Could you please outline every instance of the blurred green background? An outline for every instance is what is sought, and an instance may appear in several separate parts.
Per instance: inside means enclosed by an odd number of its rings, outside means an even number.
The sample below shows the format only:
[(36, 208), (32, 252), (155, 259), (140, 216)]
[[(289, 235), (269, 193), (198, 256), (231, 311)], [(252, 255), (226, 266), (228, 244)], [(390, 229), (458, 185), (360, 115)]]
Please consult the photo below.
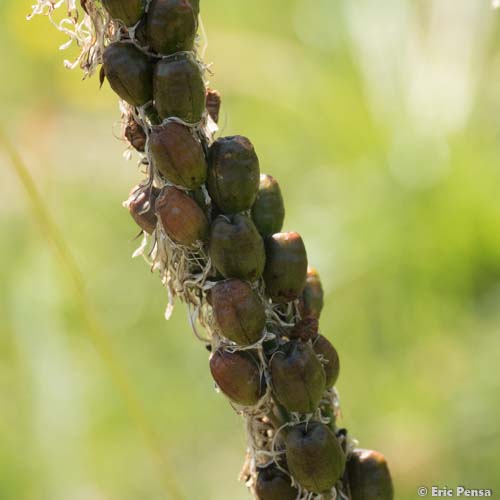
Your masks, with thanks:
[[(338, 386), (343, 406), (343, 422), (365, 447), (383, 450), (392, 466), (398, 500), (415, 498), (418, 485), (464, 486), (500, 490), (500, 198), (500, 11), (492, 11), (489, 0), (255, 0), (249, 3), (213, 0), (202, 3), (203, 20), (210, 39), (206, 60), (215, 62), (212, 83), (223, 95), (222, 134), (244, 133), (255, 143), (263, 171), (278, 177), (287, 201), (287, 229), (300, 231), (307, 242), (310, 262), (320, 269), (328, 297), (321, 327), (341, 352), (342, 370)], [(187, 499), (219, 500), (248, 498), (245, 488), (236, 481), (245, 449), (242, 423), (223, 398), (214, 392), (207, 364), (207, 353), (190, 332), (183, 307), (178, 307), (170, 323), (162, 319), (167, 298), (158, 280), (141, 260), (131, 260), (136, 229), (120, 203), (141, 177), (135, 163), (121, 158), (125, 145), (117, 139), (119, 114), (116, 100), (106, 84), (100, 92), (97, 77), (82, 82), (81, 72), (64, 70), (61, 60), (76, 53), (56, 50), (66, 40), (43, 18), (25, 22), (33, 0), (0, 1), (1, 125), (16, 145), (83, 272), (92, 304), (160, 437), (158, 443), (168, 455)], [(166, 498), (154, 458), (112, 382), (108, 368), (90, 340), (65, 269), (52, 252), (5, 155), (0, 150), (0, 232), (0, 500), (134, 500)]]

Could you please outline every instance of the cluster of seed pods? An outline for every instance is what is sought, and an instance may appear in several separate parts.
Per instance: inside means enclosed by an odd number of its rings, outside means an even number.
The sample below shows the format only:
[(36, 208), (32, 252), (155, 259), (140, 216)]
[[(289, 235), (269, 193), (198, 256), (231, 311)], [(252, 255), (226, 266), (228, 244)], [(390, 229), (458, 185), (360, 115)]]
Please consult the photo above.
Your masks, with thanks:
[[(198, 0), (99, 0), (81, 0), (85, 11), (102, 8), (111, 34), (102, 55), (101, 81), (107, 80), (122, 102), (124, 137), (139, 154), (148, 178), (132, 190), (126, 205), (145, 237), (142, 249), (169, 291), (170, 306), (175, 296), (187, 304), (193, 329), (211, 351), (209, 365), (216, 385), (245, 419), (249, 446), (242, 477), (256, 498), (263, 500), (326, 499), (392, 500), (392, 484), (385, 458), (377, 452), (356, 449), (346, 430), (337, 427), (339, 407), (335, 384), (339, 375), (339, 357), (333, 345), (318, 331), (324, 292), (317, 272), (309, 266), (304, 242), (297, 232), (282, 232), (286, 210), (279, 184), (271, 175), (261, 174), (258, 157), (250, 140), (241, 136), (215, 138), (220, 104), (220, 94), (207, 88), (204, 76), (206, 68), (197, 56)], [(206, 337), (199, 335), (197, 325), (205, 327)]]

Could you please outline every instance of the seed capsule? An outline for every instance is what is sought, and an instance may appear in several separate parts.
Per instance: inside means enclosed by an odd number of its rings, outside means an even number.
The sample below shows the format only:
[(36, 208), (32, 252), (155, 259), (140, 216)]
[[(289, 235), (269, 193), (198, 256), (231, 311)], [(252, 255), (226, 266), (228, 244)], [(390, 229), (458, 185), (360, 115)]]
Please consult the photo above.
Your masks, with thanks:
[(318, 320), (314, 318), (306, 317), (296, 323), (288, 335), (290, 339), (299, 339), (305, 342), (317, 337), (318, 333), (319, 325)]
[(131, 116), (130, 116), (124, 133), (125, 137), (131, 146), (135, 148), (138, 152), (144, 152), (147, 137), (145, 132), (141, 125)]
[(271, 176), (263, 173), (260, 177), (260, 184), (257, 196), (254, 204), (252, 208), (252, 218), (257, 228), (263, 237), (265, 237), (281, 231), (283, 225), (285, 214), (284, 202), (278, 182)]
[(260, 171), (258, 158), (251, 143), (247, 138), (240, 136), (220, 138), (214, 142), (210, 148), (208, 159), (208, 191), (218, 208), (224, 213), (230, 214), (244, 211), (251, 208), (258, 192)]
[(393, 500), (394, 496), (392, 480), (388, 466), (385, 457), (378, 452), (374, 451), (359, 449), (355, 449), (347, 463), (347, 469), (352, 500)]
[(193, 48), (195, 36), (197, 28), (197, 16), (191, 4), (188, 0), (152, 0), (148, 11), (147, 22), (147, 31), (149, 40), (152, 48), (159, 54), (167, 55), (182, 51), (191, 51)]
[(286, 456), (289, 469), (292, 475), (302, 487), (312, 492), (320, 494), (331, 490), (343, 473), (345, 466), (345, 455), (338, 441), (332, 431), (324, 424), (317, 422), (301, 423), (293, 427), (286, 438)]
[(266, 238), (265, 242), (267, 259), (264, 274), (266, 289), (273, 302), (284, 303), (297, 299), (303, 291), (306, 282), (307, 264), (307, 256), (304, 244), (299, 234), (295, 232), (278, 233)]
[(306, 284), (300, 299), (300, 311), (303, 317), (311, 317), (319, 319), (324, 305), (324, 294), (321, 281), (317, 270), (313, 268), (308, 268), (307, 275)]
[(340, 369), (340, 363), (337, 351), (327, 338), (322, 335), (318, 335), (313, 341), (313, 348), (316, 354), (321, 355), (327, 362), (323, 366), (326, 377), (326, 387), (329, 388), (335, 384), (338, 378)]
[(205, 109), (205, 87), (200, 69), (192, 55), (179, 55), (172, 58), (164, 59), (157, 63), (154, 75), (154, 95), (156, 108), (161, 119), (172, 117), (177, 117), (188, 123), (193, 124), (199, 122)]
[(237, 214), (231, 218), (220, 216), (216, 218), (212, 226), (209, 247), (209, 254), (216, 269), (226, 278), (236, 278), (246, 281), (254, 281), (262, 275), (266, 259), (263, 240), (251, 220), (243, 214)]
[(128, 208), (131, 215), (137, 224), (145, 231), (150, 234), (152, 234), (156, 227), (157, 221), (157, 217), (155, 211), (155, 203), (160, 190), (154, 188), (150, 191), (142, 189), (137, 185), (131, 192), (131, 200), (128, 204)]
[(295, 500), (298, 494), (298, 490), (292, 486), (290, 477), (276, 467), (271, 465), (259, 471), (255, 486), (255, 490), (258, 500)]
[(211, 302), (216, 323), (224, 337), (240, 345), (250, 345), (256, 343), (262, 336), (266, 320), (264, 308), (263, 304), (257, 295), (247, 283), (236, 279), (231, 279), (219, 283), (211, 289)]
[(325, 373), (321, 364), (310, 344), (297, 341), (290, 341), (279, 349), (272, 357), (270, 367), (273, 391), (279, 402), (290, 412), (313, 413), (318, 406), (325, 388)]
[(202, 145), (188, 127), (174, 122), (170, 122), (163, 126), (154, 128), (150, 136), (149, 146), (154, 165), (165, 178), (174, 184), (193, 190), (197, 189), (206, 181), (207, 167)]
[(210, 357), (210, 370), (215, 381), (222, 392), (230, 399), (237, 404), (245, 406), (251, 406), (256, 404), (264, 394), (265, 390), (265, 384), (263, 381), (257, 360), (252, 355), (245, 351), (238, 351), (233, 353), (219, 349)]
[(145, 0), (101, 0), (104, 7), (108, 12), (112, 18), (122, 21), (128, 27), (134, 26), (143, 16), (145, 9)]
[(209, 114), (215, 123), (218, 123), (219, 119), (219, 115), (221, 104), (221, 97), (220, 93), (216, 90), (211, 89), (207, 89), (206, 98), (206, 107)]
[(142, 106), (153, 98), (152, 89), (152, 66), (147, 55), (142, 52), (131, 43), (119, 42), (115, 42), (107, 47), (103, 56), (103, 66), (105, 75), (109, 82), (111, 87), (116, 93), (122, 99), (133, 106)]
[(173, 187), (167, 187), (162, 190), (156, 202), (156, 212), (160, 219), (163, 227), (168, 236), (174, 241), (182, 245), (191, 246), (198, 241), (204, 241), (208, 235), (209, 225), (205, 215), (193, 199), (181, 191)]

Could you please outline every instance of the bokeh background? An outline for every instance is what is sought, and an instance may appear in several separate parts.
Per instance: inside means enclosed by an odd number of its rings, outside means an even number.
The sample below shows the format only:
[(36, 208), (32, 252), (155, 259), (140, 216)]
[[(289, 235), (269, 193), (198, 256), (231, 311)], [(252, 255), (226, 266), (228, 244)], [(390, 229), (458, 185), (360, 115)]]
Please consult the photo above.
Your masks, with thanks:
[[(203, 21), (209, 36), (207, 60), (215, 62), (212, 83), (223, 95), (222, 134), (246, 134), (255, 144), (263, 170), (279, 178), (287, 203), (286, 229), (300, 231), (307, 242), (310, 262), (320, 269), (328, 296), (321, 327), (340, 352), (342, 367), (338, 386), (343, 406), (343, 422), (365, 447), (383, 450), (392, 467), (398, 500), (414, 499), (418, 485), (464, 486), (500, 490), (500, 195), (500, 11), (492, 10), (489, 0), (255, 0), (249, 3), (213, 0), (202, 3)], [(26, 163), (45, 202), (82, 270), (94, 311), (141, 400), (187, 500), (237, 500), (249, 497), (237, 480), (245, 446), (242, 424), (221, 395), (215, 394), (207, 365), (207, 353), (191, 334), (182, 305), (168, 324), (163, 318), (166, 297), (159, 281), (141, 260), (131, 260), (136, 229), (120, 203), (141, 177), (135, 162), (123, 159), (124, 144), (117, 139), (119, 114), (116, 100), (106, 84), (100, 91), (97, 78), (82, 81), (80, 72), (63, 69), (62, 60), (75, 54), (56, 50), (66, 40), (43, 18), (25, 21), (33, 0), (0, 1), (0, 122)], [(6, 156), (0, 151), (0, 498), (4, 500), (130, 500), (167, 498), (154, 457), (112, 381), (109, 364), (95, 350), (65, 268), (51, 250)]]

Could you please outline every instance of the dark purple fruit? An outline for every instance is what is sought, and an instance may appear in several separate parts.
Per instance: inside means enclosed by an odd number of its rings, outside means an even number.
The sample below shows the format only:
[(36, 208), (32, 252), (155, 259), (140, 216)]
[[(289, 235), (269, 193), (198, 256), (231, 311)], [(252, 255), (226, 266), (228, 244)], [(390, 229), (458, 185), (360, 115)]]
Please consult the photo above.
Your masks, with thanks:
[(266, 321), (264, 306), (258, 296), (248, 283), (235, 279), (231, 279), (220, 282), (211, 289), (210, 298), (215, 321), (222, 335), (228, 339), (240, 345), (246, 346), (256, 343), (262, 336)]
[(131, 192), (132, 201), (129, 201), (128, 208), (131, 215), (135, 221), (139, 226), (143, 230), (150, 234), (154, 232), (157, 222), (157, 217), (155, 211), (155, 204), (159, 191), (155, 187), (151, 191), (142, 189), (137, 185)]
[(194, 191), (206, 181), (207, 167), (202, 145), (190, 128), (175, 122), (170, 122), (163, 126), (154, 128), (150, 136), (149, 146), (154, 166), (169, 181), (174, 184)]
[(319, 319), (324, 305), (324, 294), (321, 281), (317, 270), (313, 268), (308, 268), (307, 275), (306, 284), (301, 296), (300, 305), (301, 315), (304, 317), (310, 316)]
[(168, 55), (181, 51), (191, 51), (193, 48), (195, 36), (197, 28), (197, 14), (194, 9), (189, 0), (152, 0), (148, 11), (147, 22), (147, 32), (151, 47), (159, 54)]
[(153, 80), (155, 105), (161, 119), (176, 117), (192, 125), (199, 122), (205, 109), (205, 87), (200, 68), (192, 55), (183, 54), (159, 61), (156, 66)]
[(182, 245), (191, 246), (198, 241), (202, 241), (207, 238), (209, 227), (208, 221), (205, 215), (194, 200), (186, 194), (179, 190), (173, 187), (165, 187), (160, 194), (156, 202), (156, 212), (167, 235), (174, 241)]
[(319, 360), (310, 344), (297, 341), (291, 341), (280, 347), (272, 357), (270, 365), (270, 369), (273, 391), (277, 399), (289, 412), (312, 413), (317, 409), (325, 389), (325, 373)]
[(261, 235), (264, 237), (280, 232), (283, 226), (285, 211), (284, 202), (278, 182), (271, 176), (263, 173), (260, 177), (260, 183), (258, 193), (254, 204), (252, 208), (252, 218)]
[(292, 486), (290, 477), (275, 466), (271, 465), (259, 471), (258, 474), (255, 486), (255, 492), (258, 500), (295, 500), (298, 494), (298, 490)]
[(334, 433), (324, 424), (317, 422), (309, 422), (294, 426), (290, 431), (286, 439), (286, 453), (287, 463), (291, 474), (300, 485), (310, 491), (319, 494), (329, 492), (343, 474), (345, 466), (345, 455)]
[(247, 138), (241, 136), (221, 137), (211, 145), (208, 157), (208, 192), (217, 206), (223, 213), (230, 214), (241, 212), (251, 208), (255, 200), (259, 186), (260, 171), (258, 158), (251, 143)]
[(206, 98), (206, 107), (209, 114), (215, 123), (218, 123), (219, 119), (219, 115), (221, 104), (221, 97), (220, 93), (216, 90), (211, 89), (207, 89)]
[(135, 149), (140, 152), (144, 152), (147, 138), (146, 134), (142, 126), (130, 115), (124, 134), (126, 139), (129, 143)]
[(238, 351), (233, 353), (219, 349), (210, 357), (210, 369), (213, 377), (219, 388), (229, 399), (238, 404), (244, 406), (252, 406), (258, 403), (265, 391), (265, 384), (261, 376), (261, 372), (256, 358), (251, 354), (245, 351)]
[(126, 26), (131, 27), (138, 23), (144, 14), (146, 1), (144, 0), (101, 0), (102, 5), (108, 12), (111, 18), (116, 19), (123, 22)]
[(147, 55), (142, 52), (131, 43), (121, 42), (114, 42), (105, 49), (103, 57), (103, 67), (105, 75), (109, 82), (111, 87), (121, 99), (134, 106), (142, 106), (153, 98), (152, 85), (152, 78), (153, 72), (152, 65)]
[(369, 450), (356, 449), (350, 457), (347, 463), (347, 469), (352, 500), (393, 500), (394, 494), (392, 481), (388, 465), (384, 456), (378, 452)]
[(223, 216), (217, 217), (212, 225), (209, 246), (209, 254), (216, 269), (226, 278), (236, 278), (246, 281), (254, 281), (262, 275), (266, 259), (263, 241), (251, 219), (241, 213), (230, 218)]
[(313, 341), (313, 348), (316, 354), (323, 356), (323, 357), (326, 362), (323, 366), (326, 377), (326, 387), (329, 388), (335, 384), (338, 378), (340, 369), (340, 363), (337, 351), (327, 338), (322, 335), (318, 335)]
[(307, 256), (305, 247), (302, 239), (298, 233), (294, 232), (278, 233), (268, 237), (265, 240), (266, 254), (266, 266), (264, 272), (264, 277), (267, 293), (275, 303), (285, 303), (297, 299), (301, 294), (304, 288), (306, 282), (307, 264)]

